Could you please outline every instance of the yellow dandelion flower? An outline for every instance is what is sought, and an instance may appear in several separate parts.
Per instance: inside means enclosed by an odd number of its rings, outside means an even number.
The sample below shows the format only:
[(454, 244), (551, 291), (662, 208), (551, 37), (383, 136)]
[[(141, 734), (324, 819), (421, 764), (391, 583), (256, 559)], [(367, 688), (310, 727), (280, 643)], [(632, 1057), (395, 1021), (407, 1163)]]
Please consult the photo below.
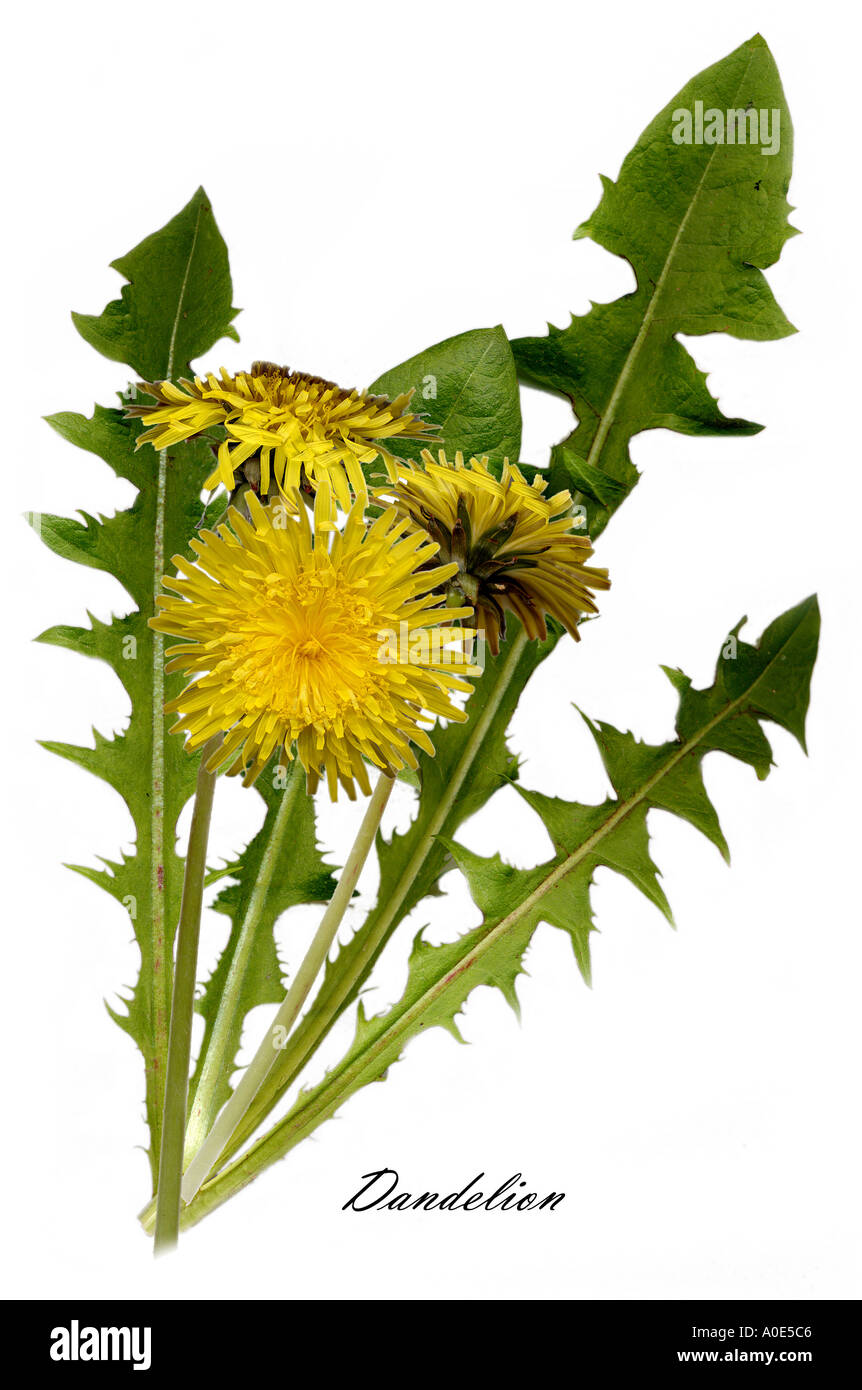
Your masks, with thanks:
[(218, 450), (218, 466), (204, 485), (212, 489), (220, 483), (233, 490), (237, 473), (253, 456), (259, 456), (260, 493), (269, 494), (271, 478), (284, 492), (299, 488), (303, 475), (313, 489), (331, 489), (339, 505), (348, 512), (352, 498), (367, 493), (362, 467), (382, 456), (393, 479), (395, 461), (382, 442), (394, 438), (433, 439), (434, 427), (407, 411), (413, 392), (392, 399), (342, 389), (330, 382), (258, 360), (249, 372), (230, 376), (225, 370), (189, 381), (138, 383), (139, 390), (155, 398), (156, 404), (137, 404), (128, 408), (127, 415), (144, 419), (149, 427), (138, 437), (137, 448), (145, 442), (160, 450), (219, 426), (227, 433)]
[(391, 774), (417, 763), (412, 744), (433, 755), (433, 745), (424, 727), (439, 717), (463, 722), (467, 714), (451, 701), (453, 693), (472, 691), (464, 677), (480, 673), (465, 657), (474, 632), (451, 623), (473, 616), (470, 607), (445, 607), (438, 588), (456, 573), (456, 564), (433, 565), (439, 547), (391, 508), (366, 525), (361, 502), (352, 506), (342, 530), (313, 524), (297, 492), (266, 506), (253, 494), (248, 499), (250, 520), (231, 507), (226, 522), (190, 541), (197, 562), (174, 557), (179, 576), (163, 582), (176, 595), (159, 597), (160, 612), (149, 624), (184, 641), (168, 649), (166, 670), (181, 670), (195, 678), (165, 709), (181, 715), (172, 730), (187, 733), (189, 748), (199, 747), (220, 730), (226, 737), (208, 765), (211, 771), (229, 765), (252, 783), (278, 747), (290, 761), (296, 751), (307, 772), (310, 792), (324, 774), (333, 800), (340, 782), (352, 800), (356, 782), (366, 795), (370, 788), (365, 759)]
[(505, 633), (506, 609), (516, 614), (530, 639), (542, 639), (547, 635), (546, 614), (560, 621), (577, 641), (580, 617), (597, 611), (591, 591), (609, 589), (608, 571), (583, 564), (594, 553), (588, 537), (574, 533), (570, 494), (564, 491), (545, 498), (546, 481), (538, 476), (529, 484), (518, 468), (505, 461), (499, 481), (489, 469), (487, 458), (465, 461), (459, 452), (451, 463), (441, 449), (438, 461), (426, 450), (422, 451), (423, 469), (399, 463), (397, 481), (375, 490), (375, 495), (388, 500), (439, 545), (440, 560), (457, 565), (457, 574), (447, 587), (474, 606), (476, 627), (484, 631), (494, 656)]

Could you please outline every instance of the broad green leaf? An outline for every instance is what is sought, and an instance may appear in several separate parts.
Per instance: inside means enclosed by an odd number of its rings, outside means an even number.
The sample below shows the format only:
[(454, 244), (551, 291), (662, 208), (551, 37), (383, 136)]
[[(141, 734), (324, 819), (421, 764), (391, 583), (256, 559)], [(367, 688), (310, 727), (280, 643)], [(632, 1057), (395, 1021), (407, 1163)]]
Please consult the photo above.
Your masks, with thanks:
[(505, 456), (515, 463), (520, 455), (521, 419), (517, 376), (510, 346), (502, 327), (466, 332), (443, 341), (383, 374), (372, 385), (370, 391), (391, 397), (414, 388), (413, 410), (423, 414), (440, 429), (440, 444), (424, 445), (398, 440), (397, 454), (417, 460), (422, 448), (445, 448), (450, 458), (459, 449), (468, 457), (486, 455), (499, 466)]
[[(774, 721), (801, 739), (819, 633), (819, 609), (811, 597), (768, 626), (758, 645), (724, 643), (712, 687), (698, 692), (677, 672), (673, 680), (680, 694), (675, 739), (652, 748), (605, 725), (591, 725), (616, 795), (598, 806), (583, 805), (519, 789), (543, 820), (556, 850), (551, 861), (523, 871), (504, 864), (498, 855), (484, 859), (452, 841), (450, 848), (484, 917), (480, 925), (454, 942), (434, 946), (416, 937), (403, 997), (387, 1011), (368, 1019), (360, 1002), (355, 1039), (344, 1059), (315, 1087), (301, 1093), (291, 1111), (252, 1148), (202, 1189), (199, 1208), (189, 1208), (189, 1225), (313, 1131), (362, 1086), (383, 1078), (411, 1038), (437, 1025), (459, 1036), (456, 1018), (472, 990), (481, 985), (496, 987), (517, 1009), (516, 982), (534, 928), (545, 921), (570, 935), (579, 968), (589, 979), (589, 938), (593, 925), (589, 891), (597, 868), (607, 867), (629, 879), (669, 916), (669, 911), (648, 846), (647, 817), (650, 809), (670, 810), (725, 847), (702, 781), (701, 764), (706, 753), (719, 748), (764, 773), (763, 755), (771, 756), (761, 723)], [(764, 742), (759, 748), (749, 740), (750, 724), (757, 727)]]
[[(675, 335), (725, 332), (742, 339), (777, 339), (794, 331), (773, 297), (762, 270), (776, 261), (789, 235), (787, 194), (792, 162), (792, 126), (775, 63), (759, 34), (687, 84), (647, 128), (623, 163), (617, 182), (603, 178), (603, 196), (594, 214), (576, 231), (630, 262), (637, 280), (637, 291), (608, 304), (598, 304), (562, 329), (550, 326), (547, 337), (520, 338), (511, 344), (522, 380), (570, 398), (579, 424), (551, 454), (551, 485), (570, 488), (587, 511), (588, 530), (594, 538), (639, 478), (627, 449), (633, 434), (661, 427), (693, 435), (752, 434), (762, 427), (745, 420), (725, 417), (707, 388), (706, 378)], [(738, 143), (734, 122), (734, 143), (696, 143), (695, 118), (698, 112), (727, 111), (758, 114), (758, 133), (770, 141)], [(692, 143), (675, 142), (684, 133), (681, 112), (692, 113)], [(716, 123), (706, 121), (705, 128), (715, 134)], [(745, 115), (747, 136), (754, 134)]]
[[(135, 850), (99, 870), (79, 866), (77, 870), (112, 894), (130, 914), (141, 955), (141, 973), (126, 1002), (126, 1011), (112, 1010), (112, 1016), (137, 1042), (145, 1061), (151, 1169), (156, 1182), (172, 979), (172, 945), (181, 891), (182, 865), (175, 852), (177, 817), (194, 787), (197, 760), (184, 754), (180, 738), (170, 738), (162, 704), (181, 689), (180, 677), (164, 677), (164, 639), (146, 626), (172, 554), (186, 552), (188, 540), (201, 518), (201, 486), (212, 466), (212, 454), (199, 440), (156, 454), (150, 447), (134, 452), (140, 423), (126, 420), (121, 411), (96, 407), (92, 418), (65, 411), (48, 421), (68, 441), (97, 455), (138, 490), (132, 507), (108, 518), (83, 515), (83, 520), (48, 516), (33, 520), (43, 540), (59, 555), (114, 574), (130, 594), (137, 610), (104, 624), (91, 617), (91, 627), (61, 626), (43, 633), (40, 640), (107, 661), (119, 677), (133, 702), (129, 728), (107, 739), (96, 732), (94, 748), (47, 742), (45, 746), (107, 781), (124, 799), (135, 823)], [(167, 378), (187, 370), (189, 357), (207, 351), (224, 332), (233, 335), (227, 255), (202, 189), (178, 217), (115, 264), (132, 281), (100, 317), (75, 317), (83, 336), (113, 360), (125, 362), (147, 378)]]

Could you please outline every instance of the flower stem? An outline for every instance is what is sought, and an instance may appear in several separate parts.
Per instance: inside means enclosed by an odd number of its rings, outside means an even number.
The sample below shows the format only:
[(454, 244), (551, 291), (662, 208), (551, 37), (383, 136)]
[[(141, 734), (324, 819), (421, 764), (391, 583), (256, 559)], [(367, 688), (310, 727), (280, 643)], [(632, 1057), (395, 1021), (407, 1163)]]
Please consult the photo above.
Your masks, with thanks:
[[(323, 1010), (316, 1002), (309, 1036), (302, 1039), (301, 1047), (296, 1046), (302, 1027), (293, 1036), (280, 1062), (277, 1093), (266, 1096), (266, 1108), (258, 1107), (227, 1147), (230, 1162), (206, 1182), (190, 1206), (183, 1208), (182, 1227), (192, 1226), (226, 1201), (309, 1134), (329, 1114), (315, 1110), (315, 1117), (294, 1116), (289, 1126), (281, 1121), (238, 1157), (233, 1157), (280, 1095), (303, 1068), (355, 990), (361, 986), (409, 897), (410, 890), (452, 811), (459, 794), (474, 765), (527, 647), (527, 637), (521, 628), (511, 641), (491, 699), (475, 725), (431, 820), (372, 930), (360, 928), (356, 939), (361, 941), (361, 951), (356, 955)], [(151, 1228), (152, 1206), (142, 1212), (140, 1218), (145, 1229)]]
[[(233, 1157), (301, 1071), (368, 974), (409, 899), (410, 890), (451, 814), (461, 790), (477, 760), (526, 649), (527, 637), (519, 627), (510, 642), (489, 703), (473, 727), (466, 745), (432, 817), (394, 889), (388, 895), (381, 914), (374, 912), (374, 926), (361, 927), (355, 939), (362, 949), (330, 990), (324, 1008), (316, 1001), (307, 1032), (303, 1035), (304, 1021), (292, 1036), (284, 1053), (278, 1054), (278, 1085), (274, 1086), (272, 1071), (261, 1091), (261, 1095), (226, 1148), (226, 1158), (233, 1160), (207, 1180), (191, 1204), (183, 1208), (181, 1223), (183, 1229), (195, 1224), (222, 1205), (308, 1134), (315, 1125), (294, 1125), (287, 1139), (283, 1125), (276, 1125), (238, 1158)], [(144, 1230), (152, 1229), (153, 1208), (151, 1203), (139, 1214)]]
[(177, 937), (174, 983), (167, 1057), (156, 1213), (154, 1253), (158, 1255), (175, 1248), (178, 1239), (181, 1181), (197, 959), (208, 839), (216, 777), (206, 769), (207, 762), (220, 746), (223, 736), (219, 734), (206, 743), (202, 751), (190, 832)]
[(276, 1054), (278, 1065), (270, 1073), (247, 1117), (228, 1147), (227, 1157), (231, 1158), (258, 1127), (280, 1097), (304, 1067), (373, 967), (389, 936), (400, 920), (412, 889), (447, 823), (464, 785), (470, 775), (527, 647), (526, 633), (519, 627), (509, 642), (505, 660), (499, 671), (495, 687), (483, 711), (472, 727), (469, 738), (429, 821), (417, 843), (406, 867), (386, 899), (359, 930), (352, 944), (356, 948), (349, 955), (349, 967), (333, 977), (332, 987), (327, 980), (326, 999), (317, 998), (307, 1033), (304, 1020), (284, 1051)]
[(182, 1181), (182, 1200), (187, 1203), (191, 1201), (222, 1154), (277, 1059), (316, 978), (325, 961), (372, 845), (393, 785), (393, 777), (382, 772), (378, 779), (355, 842), (348, 857), (332, 898), (325, 912), (311, 945), (271, 1026), (229, 1100), (217, 1118), (208, 1136), (190, 1164)]
[(242, 923), (237, 945), (219, 1002), (206, 1053), (200, 1065), (200, 1075), (191, 1104), (185, 1139), (185, 1157), (190, 1160), (202, 1144), (220, 1108), (216, 1103), (219, 1086), (229, 1062), (228, 1054), (234, 1039), (233, 1026), (269, 888), (281, 857), (294, 809), (299, 798), (306, 795), (304, 769), (296, 760), (290, 767), (287, 784), (283, 791), (267, 845), (262, 857), (251, 896)]

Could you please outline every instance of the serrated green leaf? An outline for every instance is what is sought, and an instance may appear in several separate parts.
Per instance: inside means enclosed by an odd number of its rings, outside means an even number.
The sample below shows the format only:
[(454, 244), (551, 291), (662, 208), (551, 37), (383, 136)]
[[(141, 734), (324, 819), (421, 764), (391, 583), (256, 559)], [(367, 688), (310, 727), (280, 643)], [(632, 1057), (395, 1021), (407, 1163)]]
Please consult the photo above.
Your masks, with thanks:
[[(585, 720), (594, 736), (616, 796), (597, 806), (585, 806), (519, 787), (520, 794), (541, 817), (558, 853), (542, 869), (542, 890), (536, 889), (535, 870), (525, 871), (521, 888), (499, 896), (493, 905), (477, 890), (475, 861), (457, 847), (452, 848), (487, 919), (498, 923), (522, 905), (524, 914), (533, 920), (535, 904), (543, 903), (536, 920), (553, 920), (546, 912), (545, 895), (562, 892), (575, 894), (564, 921), (553, 921), (572, 933), (579, 965), (584, 969), (582, 945), (590, 928), (590, 917), (579, 920), (596, 868), (607, 867), (626, 877), (670, 918), (670, 911), (648, 850), (647, 815), (652, 808), (671, 812), (701, 830), (727, 858), (727, 845), (702, 779), (701, 763), (707, 752), (720, 750), (752, 766), (761, 778), (768, 770), (772, 752), (760, 724), (765, 720), (777, 723), (805, 742), (799, 712), (807, 710), (811, 676), (817, 652), (820, 618), (816, 598), (812, 597), (790, 610), (765, 630), (758, 644), (723, 645), (712, 686), (699, 692), (687, 681), (678, 683), (679, 699), (675, 739), (662, 745), (647, 745), (605, 723)], [(763, 744), (750, 740), (750, 725), (757, 727)]]
[[(603, 196), (594, 214), (576, 231), (630, 262), (637, 278), (637, 291), (608, 304), (597, 304), (562, 330), (549, 325), (548, 336), (516, 339), (512, 346), (521, 379), (571, 399), (579, 423), (571, 435), (551, 453), (551, 486), (576, 488), (575, 501), (586, 507), (589, 533), (595, 538), (639, 476), (627, 452), (630, 438), (643, 430), (665, 428), (693, 435), (750, 434), (762, 428), (745, 420), (725, 417), (706, 386), (706, 379), (675, 335), (726, 332), (741, 338), (766, 340), (793, 332), (761, 272), (775, 261), (789, 235), (787, 194), (792, 162), (792, 125), (775, 63), (759, 34), (689, 82), (643, 132), (614, 182), (603, 178)], [(694, 111), (699, 101), (705, 111), (753, 108), (769, 113), (770, 131), (779, 112), (779, 149), (764, 155), (762, 143), (675, 143), (675, 112)]]
[[(792, 138), (789, 117), (771, 54), (759, 38), (690, 83), (643, 134), (614, 186), (606, 180), (604, 198), (585, 231), (610, 249), (632, 260), (639, 290), (614, 304), (594, 306), (591, 314), (544, 339), (519, 339), (512, 345), (521, 378), (568, 396), (581, 419), (577, 430), (553, 452), (550, 486), (572, 490), (575, 503), (585, 505), (589, 533), (595, 538), (634, 486), (638, 475), (628, 455), (628, 440), (643, 428), (668, 427), (695, 434), (756, 432), (761, 426), (723, 416), (706, 388), (706, 379), (674, 335), (678, 332), (716, 331), (721, 325), (703, 315), (717, 275), (738, 317), (734, 331), (740, 336), (769, 337), (784, 331), (764, 277), (755, 268), (775, 260), (787, 235), (786, 214)], [(357, 989), (343, 983), (358, 973), (363, 982), (402, 913), (435, 889), (441, 845), (398, 861), (395, 841), (388, 875), (385, 849), (381, 856), (380, 906), (330, 965), (312, 1012), (303, 1020), (248, 1116), (241, 1137), (246, 1138), (283, 1093)], [(729, 173), (723, 148), (673, 145), (671, 112), (686, 101), (729, 99), (745, 80), (761, 105), (779, 106), (785, 135), (780, 156), (766, 157), (748, 147), (731, 149)], [(648, 855), (645, 824), (638, 831), (635, 818), (617, 844), (621, 866), (668, 916), (670, 911)], [(725, 855), (728, 847), (696, 774), (688, 768), (670, 780), (666, 789)], [(755, 719), (713, 734), (745, 752), (762, 777), (769, 768), (768, 746)], [(373, 389), (390, 393), (418, 386), (433, 372), (426, 354), (378, 379)], [(489, 453), (480, 396), (473, 438), (454, 441), (465, 450)], [(711, 223), (723, 235), (699, 260), (698, 239)], [(749, 165), (754, 157), (761, 163), (756, 201), (746, 198)], [(646, 240), (641, 247), (645, 200), (654, 197), (661, 203), (646, 216)], [(472, 767), (495, 766), (480, 743)], [(739, 194), (739, 205), (725, 206), (729, 188)], [(435, 795), (445, 789), (445, 758), (438, 763), (444, 771)], [(401, 885), (412, 876), (415, 887), (401, 896)], [(666, 196), (656, 181), (659, 174), (667, 185)]]
[[(90, 628), (65, 625), (47, 630), (39, 640), (106, 661), (121, 679), (133, 706), (127, 729), (109, 738), (96, 733), (93, 749), (48, 741), (45, 746), (107, 781), (125, 799), (135, 825), (135, 852), (97, 870), (78, 865), (76, 870), (109, 892), (129, 912), (141, 954), (141, 973), (122, 1009), (111, 1014), (136, 1042), (144, 1056), (151, 1170), (156, 1183), (172, 980), (172, 944), (181, 895), (182, 863), (175, 851), (177, 818), (194, 788), (197, 759), (186, 756), (180, 738), (170, 738), (163, 703), (181, 690), (181, 676), (164, 677), (164, 639), (147, 627), (171, 555), (187, 552), (188, 540), (201, 520), (201, 487), (212, 466), (212, 452), (199, 440), (157, 454), (149, 448), (134, 452), (141, 423), (127, 420), (122, 411), (96, 407), (92, 417), (64, 411), (48, 421), (67, 440), (99, 457), (138, 490), (132, 506), (108, 518), (83, 516), (83, 520), (42, 516), (36, 523), (40, 536), (57, 554), (115, 575), (136, 604), (136, 611), (105, 624), (91, 617)], [(82, 336), (113, 360), (125, 362), (147, 378), (167, 378), (188, 368), (188, 358), (208, 350), (230, 327), (230, 282), (226, 252), (202, 189), (177, 218), (114, 265), (130, 279), (120, 299), (97, 317), (75, 316)]]
[[(168, 738), (161, 703), (181, 690), (181, 678), (160, 676), (161, 644), (158, 653), (148, 623), (158, 586), (152, 558), (157, 517), (161, 517), (162, 543), (166, 553), (184, 552), (201, 514), (200, 489), (210, 463), (199, 445), (183, 445), (165, 461), (162, 506), (158, 506), (160, 458), (151, 451), (140, 451), (139, 492), (131, 509), (105, 521), (91, 520), (86, 529), (88, 548), (82, 552), (78, 523), (70, 522), (70, 532), (42, 526), (41, 535), (56, 551), (58, 536), (71, 535), (76, 541), (65, 552), (68, 556), (115, 573), (139, 608), (106, 624), (91, 616), (91, 627), (60, 626), (46, 630), (38, 640), (105, 661), (122, 681), (131, 701), (131, 717), (125, 730), (107, 738), (95, 731), (93, 748), (44, 741), (44, 746), (108, 782), (124, 800), (135, 824), (135, 852), (101, 871), (80, 871), (118, 900), (129, 913), (141, 953), (141, 972), (124, 1012), (113, 1009), (112, 1015), (139, 1045), (145, 1061), (147, 1117), (151, 1128), (150, 1162), (155, 1178), (169, 1016), (173, 934), (178, 916), (182, 882), (182, 862), (175, 852), (177, 818), (194, 789), (197, 759), (187, 756), (178, 738)], [(123, 476), (139, 425), (124, 420), (120, 412), (97, 412), (92, 421), (75, 416), (75, 442), (97, 454)], [(110, 433), (104, 430), (105, 415), (112, 416)]]
[(597, 868), (608, 867), (628, 878), (665, 911), (666, 902), (648, 851), (646, 821), (650, 808), (669, 810), (701, 828), (699, 802), (692, 816), (687, 780), (677, 778), (681, 766), (699, 763), (715, 744), (715, 731), (741, 719), (772, 720), (798, 734), (799, 711), (807, 707), (819, 628), (819, 609), (812, 597), (779, 618), (745, 654), (744, 666), (727, 675), (734, 659), (720, 655), (713, 685), (705, 691), (681, 688), (678, 724), (690, 732), (652, 749), (602, 725), (606, 762), (626, 794), (591, 807), (518, 789), (541, 816), (556, 848), (553, 859), (533, 869), (517, 870), (497, 857), (483, 858), (452, 842), (450, 847), (483, 914), (482, 924), (454, 942), (434, 947), (418, 937), (411, 956), (406, 987), (398, 1003), (370, 1019), (360, 1007), (354, 1041), (343, 1060), (314, 1087), (301, 1093), (291, 1111), (244, 1155), (203, 1189), (201, 1206), (187, 1215), (189, 1224), (313, 1131), (360, 1088), (383, 1077), (411, 1039), (431, 1027), (442, 1026), (459, 1037), (457, 1017), (472, 990), (484, 984), (498, 989), (517, 1007), (515, 986), (532, 933), (544, 921), (569, 933), (581, 971), (589, 978), (589, 937), (593, 924), (588, 892)]
[(414, 388), (413, 411), (424, 413), (440, 430), (440, 444), (424, 445), (398, 440), (397, 454), (417, 460), (423, 447), (444, 447), (450, 457), (460, 449), (468, 459), (472, 455), (486, 455), (499, 466), (505, 456), (515, 463), (520, 455), (521, 417), (517, 375), (509, 341), (501, 327), (466, 332), (443, 341), (381, 375), (369, 390), (392, 397)]
[(72, 313), (73, 321), (84, 339), (108, 359), (130, 365), (146, 382), (188, 373), (191, 361), (205, 353), (222, 337), (239, 338), (231, 321), (239, 311), (231, 306), (232, 289), (227, 250), (204, 189), (200, 188), (176, 217), (111, 265), (129, 282), (121, 289), (121, 298), (108, 304), (100, 316)]
[[(567, 396), (574, 405), (580, 425), (553, 453), (551, 486), (570, 489), (585, 507), (594, 539), (638, 480), (628, 453), (628, 440), (642, 429), (665, 427), (692, 434), (753, 434), (760, 425), (723, 416), (677, 333), (729, 331), (741, 337), (768, 338), (792, 332), (758, 271), (775, 261), (790, 230), (786, 221), (792, 130), (774, 64), (758, 37), (692, 82), (642, 136), (615, 185), (605, 179), (602, 203), (581, 232), (631, 261), (638, 281), (638, 291), (540, 339), (522, 339), (513, 344), (521, 380)], [(404, 998), (391, 1011), (370, 1020), (360, 1008), (356, 1037), (348, 1056), (311, 1091), (302, 1093), (289, 1116), (203, 1187), (182, 1221), (192, 1225), (309, 1134), (358, 1088), (384, 1076), (410, 1036), (436, 1023), (457, 1034), (456, 1014), (470, 990), (480, 983), (494, 984), (516, 1005), (515, 984), (526, 945), (538, 921), (548, 921), (569, 932), (580, 969), (588, 978), (591, 870), (604, 864), (629, 877), (669, 916), (669, 909), (648, 848), (647, 817), (651, 807), (669, 810), (695, 825), (726, 854), (724, 838), (701, 778), (700, 757), (718, 748), (750, 764), (760, 778), (768, 774), (772, 754), (760, 722), (773, 716), (799, 736), (808, 696), (817, 607), (811, 600), (776, 624), (777, 657), (769, 657), (767, 633), (760, 643), (761, 664), (734, 697), (720, 675), (709, 691), (694, 691), (683, 673), (667, 670), (681, 698), (676, 742), (653, 749), (603, 724), (591, 724), (618, 795), (598, 807), (577, 807), (536, 797), (548, 821), (559, 819), (556, 855), (550, 864), (524, 871), (472, 854), (437, 829), (396, 867), (396, 919), (402, 885), (426, 871), (426, 855), (443, 853), (461, 865), (487, 920), (461, 941), (434, 948), (417, 939)], [(751, 181), (751, 150), (702, 150), (684, 150), (674, 165), (668, 156), (673, 110), (683, 99), (732, 100), (746, 83), (755, 102), (778, 106), (782, 125), (782, 157), (765, 156)], [(338, 974), (349, 959), (342, 983), (357, 982), (379, 939), (361, 931), (326, 971), (323, 1013), (316, 1003), (291, 1040), (288, 1051), (295, 1076), (338, 1014)], [(394, 374), (380, 378), (374, 387), (392, 392), (421, 384), (418, 359), (413, 381)], [(482, 737), (473, 741), (470, 776), (483, 765)], [(388, 922), (384, 898), (371, 918)], [(488, 452), (482, 438), (461, 447)], [(257, 1125), (249, 1124), (231, 1154)], [(433, 873), (423, 891), (437, 890)]]
[[(610, 781), (618, 799), (625, 800), (662, 765), (663, 750), (641, 743), (629, 732), (622, 733), (606, 723), (592, 721), (584, 714), (584, 720), (594, 737)], [(728, 849), (714, 809), (706, 793), (699, 764), (692, 760), (686, 760), (665, 774), (656, 793), (655, 805), (663, 805), (662, 796), (671, 803), (666, 809), (685, 806), (687, 819), (697, 826), (717, 846), (724, 857), (728, 859)]]

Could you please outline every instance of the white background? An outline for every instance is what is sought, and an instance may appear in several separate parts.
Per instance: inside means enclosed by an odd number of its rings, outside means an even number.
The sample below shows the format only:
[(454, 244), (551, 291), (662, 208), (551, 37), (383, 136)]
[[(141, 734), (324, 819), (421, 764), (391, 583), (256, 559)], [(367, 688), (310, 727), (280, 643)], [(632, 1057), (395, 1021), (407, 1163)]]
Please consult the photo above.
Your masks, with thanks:
[[(858, 607), (858, 106), (850, 7), (726, 3), (711, 6), (416, 3), (239, 6), (210, 4), (36, 6), (7, 13), (3, 353), (5, 699), (4, 1239), (9, 1296), (400, 1298), (848, 1298), (858, 1295), (859, 1048)], [(108, 668), (29, 640), (46, 626), (128, 607), (113, 580), (53, 557), (19, 519), (23, 510), (112, 512), (132, 495), (99, 461), (60, 441), (39, 417), (111, 402), (127, 376), (77, 337), (68, 310), (98, 312), (120, 289), (108, 263), (173, 216), (203, 181), (230, 249), (242, 344), (221, 343), (206, 362), (238, 369), (260, 355), (357, 385), (443, 336), (501, 321), (510, 335), (534, 334), (632, 286), (629, 267), (570, 232), (596, 205), (600, 171), (613, 176), (641, 129), (685, 81), (760, 29), (780, 67), (797, 131), (794, 238), (768, 278), (799, 335), (760, 346), (717, 336), (688, 342), (726, 413), (764, 422), (758, 438), (695, 440), (658, 431), (633, 443), (643, 480), (599, 544), (615, 585), (578, 649), (566, 642), (522, 703), (513, 728), (528, 785), (590, 801), (606, 794), (598, 758), (569, 702), (655, 742), (671, 735), (674, 699), (660, 661), (708, 683), (723, 634), (746, 612), (749, 636), (816, 588), (825, 614), (806, 759), (787, 734), (774, 732), (776, 770), (762, 786), (749, 769), (712, 754), (705, 773), (732, 849), (733, 870), (687, 825), (653, 813), (653, 848), (679, 923), (676, 934), (630, 885), (601, 871), (592, 992), (579, 980), (565, 935), (541, 927), (529, 955), (520, 1027), (500, 996), (482, 989), (468, 1001), (464, 1048), (440, 1031), (416, 1041), (386, 1082), (354, 1097), (336, 1120), (184, 1240), (179, 1256), (155, 1264), (134, 1215), (147, 1196), (140, 1057), (101, 1007), (135, 972), (135, 953), (121, 907), (61, 865), (114, 855), (131, 833), (126, 810), (107, 787), (35, 746), (38, 737), (80, 741), (123, 725), (126, 698)], [(532, 1189), (567, 1191), (556, 1213), (341, 1213), (364, 1172), (388, 1164), (410, 1191), (459, 1187), (481, 1169), (495, 1184), (520, 1169)], [(508, 790), (462, 832), (469, 846), (528, 865), (548, 850), (542, 829)], [(540, 464), (571, 421), (564, 403), (526, 392), (524, 460)], [(258, 798), (229, 787), (217, 803), (214, 853), (231, 853), (254, 826)], [(477, 917), (458, 885), (431, 910), (431, 939), (465, 930)], [(402, 929), (371, 1000), (382, 1007), (400, 993), (408, 940), (425, 915)], [(337, 859), (356, 813), (343, 806), (322, 814), (321, 838)], [(315, 919), (299, 911), (282, 923), (281, 940), (294, 960)], [(204, 928), (209, 962), (226, 926), (211, 915)]]

